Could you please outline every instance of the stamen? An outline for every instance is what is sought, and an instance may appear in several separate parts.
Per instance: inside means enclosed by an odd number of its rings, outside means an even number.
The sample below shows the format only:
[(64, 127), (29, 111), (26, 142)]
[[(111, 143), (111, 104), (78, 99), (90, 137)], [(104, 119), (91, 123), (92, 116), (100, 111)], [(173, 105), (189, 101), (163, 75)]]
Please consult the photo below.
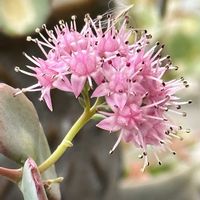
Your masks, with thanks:
[(32, 37), (31, 36), (27, 36), (26, 40), (28, 41), (32, 41)]
[(24, 52), (23, 51), (23, 55), (32, 62), (39, 67), (40, 66), (39, 63), (35, 62), (37, 61), (35, 60), (29, 56)]
[[(167, 110), (165, 110), (176, 114), (181, 115), (184, 117), (188, 116), (187, 115), (187, 113), (185, 112), (179, 112), (175, 110), (167, 108)], [(165, 107), (163, 107), (161, 108), (166, 109)]]
[(31, 76), (36, 77), (36, 74), (31, 73), (20, 69), (20, 67), (16, 66), (15, 68), (15, 72), (20, 72), (27, 75)]
[(154, 61), (158, 56), (161, 52), (163, 50), (164, 46), (162, 45), (160, 49), (154, 54), (156, 55), (153, 55), (153, 58), (152, 56), (151, 61)]
[(164, 121), (168, 121), (168, 119), (154, 116), (150, 115), (144, 115), (144, 117), (157, 120)]
[(147, 154), (146, 152), (143, 152), (144, 158), (144, 163), (142, 168), (141, 170), (143, 173), (145, 169), (148, 165), (149, 167), (149, 164)]
[(173, 133), (170, 133), (169, 135), (182, 141), (183, 139), (184, 138), (180, 136)]
[(90, 76), (88, 76), (88, 82), (91, 89), (93, 88), (92, 80)]
[(54, 48), (52, 49), (56, 48), (45, 38), (43, 34), (39, 31), (40, 32), (36, 32), (40, 35), (39, 36), (45, 41), (43, 42), (39, 40), (37, 41), (44, 46), (46, 46), (50, 48)]
[(154, 148), (152, 146), (153, 150), (153, 153), (159, 165), (162, 165), (162, 163), (157, 154)]
[(166, 151), (167, 150), (174, 155), (176, 155), (176, 152), (171, 149), (167, 144), (165, 147)]
[(65, 24), (64, 20), (59, 20), (59, 24), (61, 29), (65, 28)]
[(71, 18), (73, 22), (73, 28), (76, 32), (77, 31), (76, 20), (77, 16), (76, 15), (72, 15), (74, 16), (71, 16)]
[(145, 109), (148, 108), (150, 108), (156, 106), (158, 106), (160, 104), (164, 103), (164, 102), (169, 100), (170, 98), (168, 95), (167, 97), (157, 102), (155, 102), (151, 104), (141, 107)]
[(185, 129), (185, 130), (186, 133), (190, 133), (192, 131), (189, 129)]
[(112, 154), (116, 148), (119, 144), (122, 138), (122, 133), (121, 133), (118, 138), (112, 149), (109, 151), (109, 154)]
[(48, 57), (48, 56), (46, 52), (38, 40), (37, 38), (36, 41), (36, 42), (39, 47), (45, 56), (47, 59)]
[(38, 82), (37, 84), (35, 84), (26, 88), (22, 88), (22, 89), (15, 93), (14, 92), (14, 96), (16, 96), (22, 93), (29, 92), (41, 91), (41, 88), (37, 88), (41, 86), (40, 85)]
[(26, 66), (26, 67), (34, 71), (35, 69), (36, 68), (31, 66), (27, 65)]
[(39, 27), (38, 29), (37, 27), (35, 30), (36, 33), (39, 33), (40, 31)]
[(131, 77), (132, 80), (136, 75), (137, 75), (142, 72), (143, 68), (144, 67), (140, 67)]

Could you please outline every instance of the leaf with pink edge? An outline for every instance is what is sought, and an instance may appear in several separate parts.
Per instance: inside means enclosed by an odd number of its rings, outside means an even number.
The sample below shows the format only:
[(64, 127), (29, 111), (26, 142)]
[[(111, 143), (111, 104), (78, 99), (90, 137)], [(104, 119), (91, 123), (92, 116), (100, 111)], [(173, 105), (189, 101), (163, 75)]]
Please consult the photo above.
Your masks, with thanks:
[[(0, 83), (0, 153), (1, 153), (12, 160), (23, 166), (28, 157), (31, 157), (38, 165), (42, 163), (45, 159), (49, 157), (50, 151), (43, 129), (39, 121), (37, 113), (33, 105), (24, 94), (20, 94), (14, 97), (17, 90), (5, 84)], [(55, 183), (48, 192), (49, 199), (56, 200), (60, 200), (60, 193), (59, 186)], [(57, 177), (54, 166), (43, 173), (42, 176), (44, 180), (53, 179)]]
[(22, 180), (19, 183), (19, 187), (23, 195), (24, 199), (25, 200), (48, 200), (43, 184), (42, 179), (37, 167), (36, 163), (30, 158), (26, 160), (23, 170)]

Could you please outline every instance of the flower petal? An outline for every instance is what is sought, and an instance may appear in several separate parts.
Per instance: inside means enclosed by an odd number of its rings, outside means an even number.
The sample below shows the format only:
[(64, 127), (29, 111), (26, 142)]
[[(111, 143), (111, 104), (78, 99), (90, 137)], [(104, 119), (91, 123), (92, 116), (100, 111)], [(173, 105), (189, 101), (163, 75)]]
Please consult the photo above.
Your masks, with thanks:
[(115, 118), (116, 117), (113, 116), (109, 117), (105, 119), (104, 119), (96, 125), (98, 127), (102, 129), (106, 130), (110, 132), (114, 132), (120, 130), (120, 127), (116, 124), (115, 119)]
[(99, 97), (108, 95), (109, 91), (107, 87), (107, 83), (103, 83), (97, 87), (93, 93), (91, 97)]
[(66, 77), (64, 77), (56, 79), (53, 83), (53, 87), (54, 87), (61, 90), (69, 92), (72, 91), (70, 82), (69, 81)]
[(45, 92), (43, 96), (43, 98), (46, 104), (50, 111), (53, 111), (52, 103), (50, 93), (50, 87), (49, 89), (47, 88), (46, 87)]
[(114, 95), (113, 93), (113, 98), (116, 106), (117, 105), (121, 111), (124, 107), (127, 101), (127, 94), (125, 93), (115, 93)]
[(72, 74), (71, 77), (71, 84), (72, 90), (76, 97), (77, 98), (79, 96), (83, 89), (86, 79), (86, 77), (82, 76), (79, 77), (79, 76)]

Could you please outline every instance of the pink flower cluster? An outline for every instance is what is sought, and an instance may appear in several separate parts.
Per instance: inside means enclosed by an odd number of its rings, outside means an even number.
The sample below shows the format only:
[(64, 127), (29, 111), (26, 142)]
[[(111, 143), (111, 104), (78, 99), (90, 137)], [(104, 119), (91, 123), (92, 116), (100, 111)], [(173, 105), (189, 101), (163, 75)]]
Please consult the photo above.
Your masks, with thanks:
[(169, 56), (161, 56), (164, 46), (157, 43), (153, 46), (149, 46), (151, 37), (146, 31), (136, 31), (135, 29), (127, 27), (129, 17), (125, 17), (117, 29), (116, 22), (118, 20), (108, 15), (106, 23), (102, 20), (102, 16), (98, 16), (96, 20), (92, 20), (89, 15), (85, 15), (85, 26), (78, 32), (76, 26), (76, 16), (72, 17), (71, 26), (60, 20), (60, 25), (55, 26), (54, 31), (48, 30), (45, 25), (43, 26), (48, 38), (37, 29), (36, 30), (39, 34), (42, 40), (34, 39), (29, 36), (27, 39), (34, 42), (39, 46), (45, 57), (44, 59), (24, 55), (37, 66), (36, 67), (26, 66), (33, 71), (33, 73), (22, 70), (17, 67), (16, 70), (29, 75), (33, 76), (37, 79), (37, 83), (29, 87), (21, 90), (22, 92), (29, 91), (41, 91), (41, 95), (40, 99), (45, 101), (50, 110), (52, 110), (52, 104), (50, 94), (51, 89), (57, 88), (64, 91), (71, 92), (77, 97), (80, 95), (87, 81), (92, 91), (92, 98), (99, 97), (104, 97), (107, 105), (109, 106), (109, 111), (98, 111), (106, 117), (96, 125), (110, 132), (120, 131), (119, 138), (111, 151), (112, 153), (122, 139), (127, 142), (132, 142), (138, 147), (142, 149), (142, 155), (145, 159), (144, 167), (148, 165), (147, 154), (147, 145), (168, 147), (165, 143), (173, 136), (177, 137), (176, 131), (183, 128), (169, 121), (165, 115), (166, 111), (173, 112), (185, 116), (185, 113), (177, 111), (184, 104), (191, 103), (191, 101), (186, 102), (182, 102), (174, 94), (182, 88), (188, 87), (188, 83), (182, 78), (178, 80), (163, 81), (163, 75), (169, 70), (177, 70), (177, 66), (173, 66)]

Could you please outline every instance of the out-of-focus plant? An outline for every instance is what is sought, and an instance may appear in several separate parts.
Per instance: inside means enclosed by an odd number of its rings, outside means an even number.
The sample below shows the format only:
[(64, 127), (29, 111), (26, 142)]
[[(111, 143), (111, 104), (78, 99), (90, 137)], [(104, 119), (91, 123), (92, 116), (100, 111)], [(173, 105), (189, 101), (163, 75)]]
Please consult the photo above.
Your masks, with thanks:
[(41, 26), (44, 22), (45, 23), (50, 12), (50, 8), (51, 8), (49, 0), (14, 0), (16, 1), (8, 0), (1, 0), (0, 3), (0, 32), (2, 32), (10, 36), (21, 36), (30, 33), (34, 31), (35, 27)]

